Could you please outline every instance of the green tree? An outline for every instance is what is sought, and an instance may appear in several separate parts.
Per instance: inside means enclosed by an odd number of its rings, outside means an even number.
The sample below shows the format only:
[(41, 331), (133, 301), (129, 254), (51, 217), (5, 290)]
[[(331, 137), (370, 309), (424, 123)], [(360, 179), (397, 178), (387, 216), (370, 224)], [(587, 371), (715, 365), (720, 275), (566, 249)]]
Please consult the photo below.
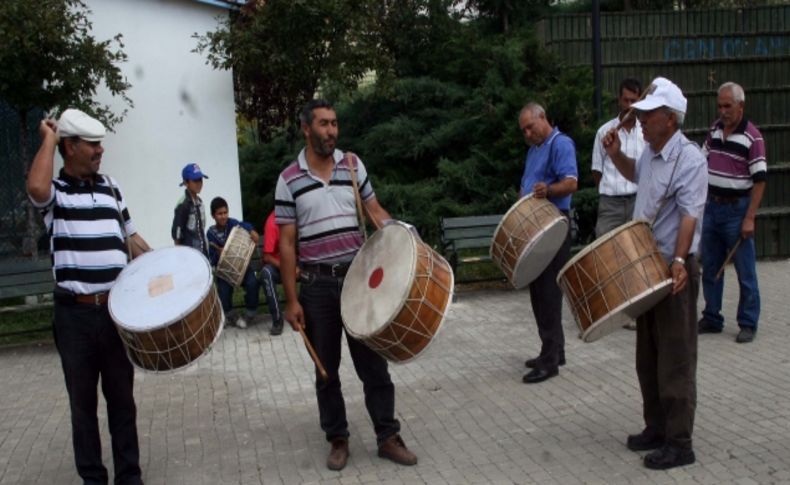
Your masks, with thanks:
[[(382, 2), (384, 9), (375, 11), (376, 18), (369, 21), (380, 26), (377, 37), (385, 58), (373, 81), (352, 93), (334, 97), (340, 123), (339, 147), (358, 153), (368, 168), (378, 197), (394, 216), (416, 224), (426, 241), (437, 242), (439, 217), (504, 212), (516, 199), (526, 149), (516, 121), (520, 108), (531, 99), (546, 105), (550, 120), (576, 141), (580, 175), (589, 174), (590, 151), (597, 123), (591, 111), (592, 86), (590, 69), (569, 69), (542, 47), (529, 23), (512, 21), (510, 30), (502, 33), (492, 15), (468, 16), (451, 0), (404, 0), (400, 2)], [(244, 146), (241, 151), (245, 211), (261, 221), (273, 204), (272, 193), (280, 170), (295, 157), (302, 138), (281, 127), (264, 146)], [(334, 89), (329, 78), (320, 83), (323, 92), (344, 93), (343, 89)]]
[[(98, 117), (110, 127), (121, 121), (126, 111), (119, 114), (113, 113), (107, 105), (101, 105), (93, 100), (98, 86), (103, 83), (112, 95), (120, 96), (129, 107), (133, 105), (125, 93), (130, 86), (123, 77), (117, 64), (126, 60), (120, 34), (110, 40), (98, 41), (91, 35), (92, 25), (88, 19), (89, 11), (81, 0), (43, 0), (32, 2), (21, 0), (3, 0), (0, 4), (0, 96), (17, 112), (19, 119), (19, 155), (26, 174), (31, 158), (28, 147), (28, 114), (34, 109), (54, 112), (70, 107), (77, 107)], [(24, 197), (27, 207), (27, 229), (22, 251), (37, 256), (35, 240), (38, 229), (35, 212)], [(113, 47), (113, 43), (119, 45), (116, 51)]]
[(387, 5), (377, 0), (269, 0), (265, 2), (250, 2), (238, 12), (233, 12), (216, 31), (193, 35), (198, 41), (196, 51), (207, 55), (207, 63), (218, 69), (232, 69), (236, 88), (236, 107), (247, 119), (256, 120), (261, 139), (268, 140), (278, 128), (294, 121), (297, 110), (318, 91), (321, 86), (328, 83), (346, 90), (352, 90), (369, 70), (381, 68), (383, 60), (375, 34), (380, 11)]

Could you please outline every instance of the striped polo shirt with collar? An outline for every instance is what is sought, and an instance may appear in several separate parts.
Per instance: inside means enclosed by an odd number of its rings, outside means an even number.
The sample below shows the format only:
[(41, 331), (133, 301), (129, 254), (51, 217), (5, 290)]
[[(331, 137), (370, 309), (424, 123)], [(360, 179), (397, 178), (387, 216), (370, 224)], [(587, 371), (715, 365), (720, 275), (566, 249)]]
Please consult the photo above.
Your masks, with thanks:
[[(335, 166), (328, 184), (319, 177), (310, 172), (303, 148), (296, 160), (283, 170), (279, 176), (275, 193), (275, 218), (278, 225), (296, 224), (298, 236), (298, 256), (300, 264), (329, 264), (350, 262), (363, 243), (363, 238), (359, 230), (356, 206), (348, 160), (342, 151), (336, 149), (333, 155)], [(357, 168), (357, 177), (361, 198), (366, 201), (375, 196), (364, 165), (357, 157), (352, 157)]]
[(121, 229), (118, 205), (120, 205), (127, 232), (130, 236), (136, 232), (121, 192), (115, 180), (106, 175), (118, 195), (118, 203), (102, 174), (95, 175), (92, 183), (69, 176), (62, 168), (57, 178), (53, 179), (49, 199), (43, 203), (31, 202), (42, 214), (50, 239), (54, 276), (58, 286), (77, 294), (91, 294), (109, 291), (118, 275), (127, 263), (126, 247), (124, 243), (124, 235)]
[(767, 165), (765, 155), (765, 146), (763, 138), (758, 128), (744, 117), (740, 123), (725, 140), (723, 122), (717, 121), (711, 128), (703, 147), (703, 152), (706, 156), (708, 161), (709, 189), (710, 195), (725, 197), (740, 197), (748, 195), (754, 183), (766, 180), (767, 176)]

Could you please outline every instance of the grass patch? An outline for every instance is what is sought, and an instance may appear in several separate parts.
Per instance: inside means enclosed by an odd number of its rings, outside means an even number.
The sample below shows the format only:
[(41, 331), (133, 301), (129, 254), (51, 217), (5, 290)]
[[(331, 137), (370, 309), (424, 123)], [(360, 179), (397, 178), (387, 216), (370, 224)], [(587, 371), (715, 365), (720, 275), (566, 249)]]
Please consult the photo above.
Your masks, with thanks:
[(20, 344), (45, 341), (52, 342), (52, 331), (53, 309), (52, 306), (17, 312), (6, 312), (0, 313), (0, 346), (16, 345)]

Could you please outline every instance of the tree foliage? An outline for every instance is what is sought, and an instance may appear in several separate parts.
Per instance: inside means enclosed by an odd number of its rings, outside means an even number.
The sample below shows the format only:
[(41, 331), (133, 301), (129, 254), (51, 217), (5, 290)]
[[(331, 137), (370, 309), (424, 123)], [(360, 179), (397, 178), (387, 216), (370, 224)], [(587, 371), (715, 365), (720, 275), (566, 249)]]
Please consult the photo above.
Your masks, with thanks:
[(207, 54), (207, 63), (218, 69), (232, 69), (236, 88), (238, 110), (247, 118), (256, 119), (260, 137), (266, 141), (281, 126), (294, 121), (297, 110), (326, 82), (347, 90), (354, 88), (369, 70), (381, 67), (376, 33), (378, 13), (384, 5), (379, 0), (269, 0), (265, 2), (251, 2), (238, 12), (234, 13), (215, 31), (194, 35), (198, 42), (196, 51)]
[[(503, 213), (516, 199), (526, 149), (517, 124), (518, 110), (531, 99), (545, 104), (550, 120), (576, 141), (580, 176), (589, 174), (591, 146), (597, 124), (592, 111), (592, 86), (590, 70), (567, 68), (541, 47), (531, 28), (526, 23), (503, 33), (492, 27), (497, 22), (490, 16), (460, 19), (463, 14), (450, 8), (453, 2), (433, 0), (411, 1), (401, 8), (392, 8), (376, 21), (381, 25), (380, 40), (389, 58), (386, 71), (378, 72), (375, 82), (340, 98), (336, 106), (340, 123), (340, 147), (358, 153), (368, 168), (379, 200), (394, 216), (416, 224), (427, 241), (437, 242), (439, 217)], [(266, 145), (241, 149), (246, 213), (260, 221), (273, 206), (272, 194), (280, 169), (294, 158), (302, 142), (290, 143), (283, 130)]]
[(22, 114), (34, 108), (47, 110), (77, 107), (95, 115), (111, 127), (122, 119), (125, 113), (113, 113), (108, 106), (97, 103), (93, 98), (99, 85), (103, 82), (112, 94), (121, 97), (130, 107), (132, 103), (125, 93), (129, 86), (117, 65), (126, 60), (120, 34), (109, 40), (97, 41), (91, 34), (92, 25), (88, 18), (89, 11), (81, 0), (43, 0), (32, 2), (21, 0), (2, 0), (0, 7), (0, 97)]
[[(68, 107), (77, 107), (99, 118), (110, 128), (122, 120), (126, 110), (119, 114), (94, 100), (97, 88), (102, 82), (113, 96), (120, 96), (130, 107), (132, 103), (125, 93), (129, 86), (116, 65), (126, 60), (120, 33), (111, 40), (97, 41), (91, 34), (92, 25), (88, 19), (89, 10), (81, 0), (42, 0), (31, 2), (24, 0), (1, 0), (0, 6), (0, 97), (17, 112), (19, 123), (19, 159), (25, 174), (31, 159), (29, 152), (28, 115), (35, 109), (46, 111), (60, 111)], [(22, 246), (23, 253), (37, 257), (38, 251), (36, 241), (40, 227), (34, 211), (23, 196), (23, 203), (26, 207), (26, 228)]]

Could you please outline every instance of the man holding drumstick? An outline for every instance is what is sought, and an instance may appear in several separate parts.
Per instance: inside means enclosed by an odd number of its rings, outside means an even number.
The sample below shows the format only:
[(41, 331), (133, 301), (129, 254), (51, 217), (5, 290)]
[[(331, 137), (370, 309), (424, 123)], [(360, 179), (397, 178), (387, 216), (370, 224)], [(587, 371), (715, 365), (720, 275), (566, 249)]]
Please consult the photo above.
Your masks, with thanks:
[[(343, 326), (340, 309), (340, 298), (344, 277), (353, 258), (364, 242), (358, 223), (351, 169), (355, 169), (361, 198), (372, 220), (381, 222), (391, 218), (378, 202), (364, 166), (356, 156), (346, 156), (335, 148), (338, 132), (337, 115), (331, 104), (324, 100), (311, 100), (300, 112), (301, 129), (307, 145), (294, 161), (279, 176), (275, 194), (275, 210), (276, 222), (280, 228), (280, 267), (286, 299), (285, 318), (295, 330), (304, 330), (314, 345), (318, 358), (326, 367), (328, 378), (322, 379), (316, 371), (316, 390), (321, 426), (331, 447), (327, 462), (328, 469), (339, 470), (345, 467), (349, 455), (347, 419), (339, 375)], [(394, 388), (388, 372), (385, 359), (346, 333), (349, 349), (358, 377), (362, 380), (366, 406), (377, 436), (378, 455), (403, 465), (416, 465), (417, 457), (407, 449), (399, 434), (400, 424), (394, 416)], [(297, 253), (301, 274), (301, 288), (297, 298)]]
[(740, 329), (735, 342), (742, 343), (752, 342), (756, 335), (760, 311), (760, 297), (756, 266), (756, 250), (754, 237), (756, 212), (760, 205), (766, 187), (767, 169), (764, 138), (754, 124), (744, 117), (745, 93), (741, 86), (730, 81), (719, 86), (717, 100), (719, 118), (710, 130), (703, 146), (703, 152), (707, 155), (709, 176), (709, 197), (706, 205), (702, 236), (703, 291), (705, 306), (698, 324), (698, 333), (722, 333), (724, 319), (721, 313), (724, 280), (720, 271), (731, 252), (738, 279), (740, 295), (737, 310), (737, 323)]
[(686, 138), (680, 131), (686, 113), (687, 101), (678, 86), (661, 77), (648, 88), (648, 95), (634, 105), (647, 145), (638, 160), (631, 159), (622, 153), (619, 137), (611, 130), (603, 140), (604, 146), (620, 172), (628, 179), (639, 184), (633, 218), (653, 221), (653, 230), (658, 247), (670, 268), (673, 284), (671, 294), (637, 319), (636, 367), (643, 399), (644, 431), (627, 437), (627, 447), (634, 451), (655, 450), (644, 457), (645, 466), (652, 469), (666, 469), (693, 463), (692, 435), (696, 403), (697, 328), (696, 321), (696, 305), (699, 289), (699, 270), (695, 255), (698, 249), (707, 190), (707, 164), (698, 146)]
[[(572, 193), (577, 190), (578, 173), (574, 141), (549, 124), (543, 106), (533, 102), (523, 107), (519, 116), (519, 127), (529, 148), (520, 187), (520, 198), (532, 192), (536, 198), (547, 198), (568, 218)], [(564, 339), (561, 316), (562, 306), (562, 293), (556, 281), (559, 272), (569, 258), (571, 241), (569, 232), (559, 250), (547, 267), (529, 286), (531, 303), (542, 345), (539, 356), (527, 360), (524, 365), (531, 369), (521, 380), (528, 384), (541, 382), (558, 375), (558, 367), (565, 364)]]
[[(98, 173), (104, 149), (101, 144), (106, 127), (80, 110), (66, 109), (57, 123), (48, 119), (41, 122), (39, 129), (42, 143), (33, 161), (27, 181), (27, 192), (34, 206), (40, 210), (50, 235), (55, 280), (53, 329), (56, 346), (60, 355), (70, 402), (74, 454), (77, 470), (84, 483), (108, 483), (108, 472), (102, 462), (97, 408), (98, 404), (97, 385), (101, 376), (101, 386), (107, 405), (108, 426), (111, 436), (116, 484), (142, 484), (136, 423), (136, 408), (133, 395), (133, 370), (109, 313), (107, 304), (109, 291), (127, 261), (128, 250), (133, 258), (151, 248), (136, 232), (120, 190), (114, 179)], [(52, 179), (54, 156), (56, 147), (65, 161), (57, 177)], [(128, 237), (129, 245), (123, 243)]]

